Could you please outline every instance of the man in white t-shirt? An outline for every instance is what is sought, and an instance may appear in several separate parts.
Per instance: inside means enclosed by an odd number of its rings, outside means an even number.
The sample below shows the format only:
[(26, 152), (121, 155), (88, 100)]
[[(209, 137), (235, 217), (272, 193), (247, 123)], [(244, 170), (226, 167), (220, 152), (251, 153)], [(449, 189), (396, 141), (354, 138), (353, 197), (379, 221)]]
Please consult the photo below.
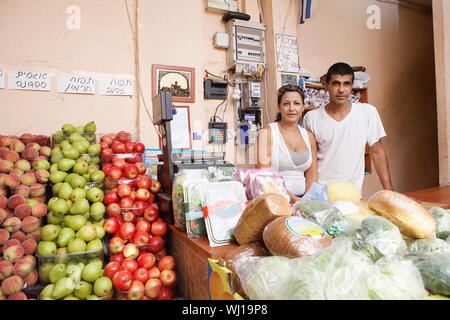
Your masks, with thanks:
[(318, 182), (324, 184), (337, 181), (343, 181), (351, 183), (361, 191), (364, 178), (364, 169), (365, 165), (364, 158), (366, 143), (370, 148), (370, 153), (376, 170), (381, 182), (383, 189), (393, 190), (387, 158), (381, 140), (386, 134), (376, 108), (370, 104), (362, 103), (353, 103), (347, 102), (353, 89), (354, 73), (353, 68), (344, 63), (336, 63), (328, 71), (325, 85), (330, 97), (330, 101), (325, 108), (309, 111), (305, 116), (303, 122), (304, 128), (311, 131), (315, 136), (317, 143), (318, 171)]

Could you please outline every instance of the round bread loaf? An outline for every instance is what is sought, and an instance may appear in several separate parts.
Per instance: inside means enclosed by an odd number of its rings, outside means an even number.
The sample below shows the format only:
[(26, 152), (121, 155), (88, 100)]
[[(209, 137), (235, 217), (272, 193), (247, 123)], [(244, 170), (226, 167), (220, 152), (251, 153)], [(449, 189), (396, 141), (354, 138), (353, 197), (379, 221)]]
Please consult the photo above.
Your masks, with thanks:
[(293, 211), (288, 200), (280, 194), (272, 193), (268, 193), (259, 196), (250, 201), (241, 216), (235, 228), (234, 234), (237, 242), (240, 244), (244, 244), (257, 241), (262, 242), (262, 234), (266, 225), (274, 219), (280, 216), (291, 216)]
[(282, 256), (289, 258), (296, 258), (304, 256), (310, 256), (315, 254), (322, 249), (330, 245), (332, 240), (330, 236), (317, 224), (309, 220), (296, 216), (292, 216), (290, 217), (278, 217), (267, 225), (264, 230), (263, 235), (264, 243), (266, 247), (273, 255)]
[(367, 202), (370, 209), (372, 209), (377, 214), (386, 218), (396, 225), (404, 236), (414, 239), (429, 238), (435, 231), (436, 227), (435, 222), (430, 212), (429, 212), (417, 202), (402, 194), (394, 191), (387, 190), (383, 190), (377, 192), (370, 197)]

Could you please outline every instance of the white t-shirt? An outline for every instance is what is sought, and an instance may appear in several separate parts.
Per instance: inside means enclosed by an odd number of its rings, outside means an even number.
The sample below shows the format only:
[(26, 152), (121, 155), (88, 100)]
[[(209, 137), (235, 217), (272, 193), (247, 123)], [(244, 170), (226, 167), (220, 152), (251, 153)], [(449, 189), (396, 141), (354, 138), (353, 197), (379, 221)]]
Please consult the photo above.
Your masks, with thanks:
[(315, 136), (318, 148), (317, 152), (318, 162), (318, 179), (319, 183), (324, 184), (337, 181), (343, 181), (351, 183), (361, 191), (364, 178), (364, 162), (365, 146), (367, 142), (370, 147), (386, 135), (385, 131), (378, 113), (375, 107), (369, 104), (363, 103), (353, 103), (349, 114), (341, 121), (336, 121), (326, 112), (325, 108), (309, 111), (305, 116), (303, 122), (304, 128), (310, 130)]

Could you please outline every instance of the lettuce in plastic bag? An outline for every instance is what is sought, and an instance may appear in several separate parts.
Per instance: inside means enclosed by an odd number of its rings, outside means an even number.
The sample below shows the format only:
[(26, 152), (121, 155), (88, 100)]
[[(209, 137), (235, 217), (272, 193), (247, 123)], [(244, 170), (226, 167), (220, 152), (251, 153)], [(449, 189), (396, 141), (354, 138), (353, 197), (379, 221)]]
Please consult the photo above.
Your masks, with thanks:
[(352, 236), (354, 239), (354, 243), (353, 248), (365, 254), (375, 262), (385, 256), (402, 256), (407, 253), (407, 246), (397, 226), (393, 224), (385, 218), (380, 216), (371, 216), (364, 219), (361, 223), (361, 227), (354, 231)]
[(435, 252), (450, 251), (450, 244), (445, 241), (441, 239), (437, 238), (438, 239), (420, 239), (414, 240), (408, 243), (408, 252), (411, 254), (415, 254), (427, 252)]
[(450, 252), (431, 252), (433, 253), (411, 254), (405, 257), (409, 259), (413, 261), (413, 262), (420, 272), (426, 289), (446, 296), (450, 296)]
[(438, 207), (432, 207), (429, 211), (432, 215), (435, 221), (436, 225), (436, 236), (439, 238), (444, 240), (450, 236), (450, 213), (446, 210), (442, 208)]

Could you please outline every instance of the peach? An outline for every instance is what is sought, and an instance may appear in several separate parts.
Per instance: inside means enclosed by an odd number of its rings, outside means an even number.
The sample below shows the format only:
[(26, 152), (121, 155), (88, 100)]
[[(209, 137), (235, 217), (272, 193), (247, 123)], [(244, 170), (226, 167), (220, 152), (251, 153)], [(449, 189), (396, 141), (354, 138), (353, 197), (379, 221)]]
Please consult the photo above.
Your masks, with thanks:
[(5, 186), (0, 186), (0, 195), (7, 196), (8, 194), (8, 188)]
[(39, 149), (40, 156), (42, 156), (48, 158), (50, 157), (51, 148), (47, 146), (41, 146), (40, 151)]
[(35, 172), (35, 177), (36, 175), (37, 182), (44, 184), (46, 184), (48, 182), (50, 174), (49, 171), (48, 171), (44, 169), (40, 169)]
[(0, 209), (5, 209), (7, 206), (7, 198), (4, 196), (0, 195)]
[(26, 234), (21, 231), (17, 231), (11, 234), (11, 239), (16, 239), (20, 241), (22, 243), (25, 239), (26, 241)]
[(5, 173), (9, 173), (13, 168), (14, 170), (14, 163), (9, 160), (2, 160), (4, 159), (0, 160), (0, 172)]
[(5, 260), (0, 262), (0, 281), (3, 280), (12, 275), (13, 269), (13, 264), (10, 262)]
[(0, 147), (9, 147), (12, 141), (12, 138), (8, 136), (0, 136)]
[(20, 291), (22, 288), (24, 283), (22, 278), (18, 276), (14, 275), (9, 277), (4, 280), (3, 281), (1, 285), (1, 290), (4, 295), (9, 296), (15, 293)]
[(37, 218), (40, 218), (46, 215), (47, 211), (47, 205), (44, 203), (40, 203), (33, 205), (31, 208), (31, 215)]
[(23, 133), (19, 138), (22, 142), (26, 144), (32, 141), (33, 141), (33, 134), (29, 133)]
[(11, 239), (9, 240), (3, 245), (2, 250), (2, 254), (4, 254), (4, 253), (9, 247), (14, 246), (20, 245), (20, 241), (16, 239)]
[(15, 211), (9, 208), (7, 208), (4, 210), (8, 213), (7, 214), (6, 218), (13, 217), (14, 217), (14, 216), (13, 212)]
[(30, 216), (31, 216), (32, 212), (31, 206), (29, 204), (25, 203), (23, 204), (21, 204), (14, 209), (14, 215), (22, 220), (27, 217)]
[(22, 157), (27, 160), (32, 160), (38, 157), (39, 155), (39, 154), (38, 150), (37, 150), (32, 147), (25, 147), (25, 148), (22, 153)]
[(25, 284), (27, 287), (31, 287), (35, 285), (37, 282), (39, 278), (39, 274), (37, 270), (35, 269), (34, 269), (23, 279)]
[(6, 243), (10, 238), (10, 233), (5, 229), (0, 229), (0, 245), (2, 245)]
[(5, 151), (3, 155), (3, 159), (6, 160), (8, 160), (14, 163), (20, 159), (19, 155), (16, 151), (12, 150), (8, 150), (7, 152)]
[(26, 198), (20, 195), (13, 195), (8, 199), (7, 203), (7, 207), (13, 210), (19, 205), (25, 203), (26, 203)]
[(29, 272), (30, 273), (36, 266), (36, 259), (32, 256), (28, 256), (34, 258), (33, 260), (22, 258), (15, 263), (13, 268), (14, 274), (19, 276), (23, 278), (25, 278)]
[(13, 174), (10, 174), (5, 180), (5, 185), (10, 188), (16, 188), (20, 185), (21, 181), (21, 177), (18, 176)]
[(15, 232), (20, 230), (22, 222), (21, 221), (18, 217), (10, 217), (6, 218), (2, 225), (3, 227), (11, 233)]
[(46, 190), (45, 191), (45, 187), (43, 184), (35, 183), (31, 186), (30, 195), (34, 198), (40, 197), (44, 195)]
[(37, 230), (40, 226), (40, 219), (37, 218), (33, 216), (27, 216), (22, 222), (22, 231), (26, 232), (24, 233), (29, 233)]
[(8, 296), (7, 300), (28, 300), (26, 294), (21, 291), (14, 293), (13, 294)]
[(7, 217), (7, 211), (5, 209), (1, 208), (0, 209), (0, 224), (4, 223), (3, 222)]
[(38, 143), (34, 142), (28, 142), (27, 144), (26, 142), (25, 149), (30, 148), (32, 148), (36, 150), (37, 151), (41, 150), (40, 149), (40, 145)]
[(10, 149), (15, 151), (15, 152), (19, 153), (23, 152), (25, 148), (25, 144), (23, 142), (16, 138), (13, 138), (10, 147)]
[(0, 173), (0, 187), (4, 187), (5, 185), (4, 180), (5, 182), (5, 180), (8, 175), (5, 173)]
[(34, 200), (38, 202), (39, 203), (45, 203), (46, 197), (46, 196), (44, 193), (43, 195), (36, 197), (32, 197), (32, 200)]
[(24, 253), (24, 249), (20, 246), (22, 245), (17, 245), (9, 247), (5, 250), (4, 255), (5, 260), (10, 262), (15, 263), (20, 260), (23, 257)]
[(17, 168), (23, 170), (25, 172), (31, 169), (31, 165), (29, 161), (25, 159), (19, 159), (19, 160), (15, 162), (15, 168)]
[(28, 171), (20, 178), (20, 182), (25, 185), (30, 186), (36, 183), (37, 181), (34, 171), (30, 171), (32, 170)]
[(35, 253), (37, 248), (37, 241), (34, 239), (29, 238), (22, 242), (21, 244), (24, 250), (24, 254), (27, 255), (31, 255)]
[(40, 230), (38, 227), (38, 229), (32, 232), (26, 234), (26, 239), (32, 239), (36, 241), (39, 241), (40, 239)]
[(26, 198), (29, 196), (30, 191), (30, 187), (22, 184), (17, 187), (13, 189), (12, 190), (12, 194), (21, 195)]
[(9, 173), (9, 175), (15, 175), (19, 177), (23, 176), (25, 172), (21, 169), (19, 168), (16, 168), (12, 169)]

